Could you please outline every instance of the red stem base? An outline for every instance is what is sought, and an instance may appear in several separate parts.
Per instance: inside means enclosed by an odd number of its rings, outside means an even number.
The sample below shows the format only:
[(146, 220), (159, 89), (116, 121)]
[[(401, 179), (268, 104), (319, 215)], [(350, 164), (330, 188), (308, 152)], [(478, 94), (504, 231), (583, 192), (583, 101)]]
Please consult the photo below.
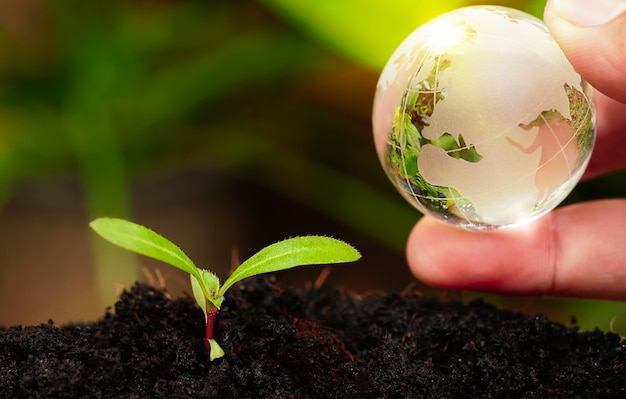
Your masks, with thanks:
[(209, 339), (213, 338), (215, 319), (219, 311), (216, 309), (207, 310), (207, 317), (205, 335), (204, 345), (208, 352), (210, 350), (210, 344)]

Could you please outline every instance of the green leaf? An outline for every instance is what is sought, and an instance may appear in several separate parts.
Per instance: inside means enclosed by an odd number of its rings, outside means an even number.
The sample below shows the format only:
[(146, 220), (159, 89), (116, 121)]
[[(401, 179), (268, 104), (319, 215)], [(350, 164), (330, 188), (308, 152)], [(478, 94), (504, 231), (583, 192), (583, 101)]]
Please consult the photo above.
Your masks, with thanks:
[(219, 310), (223, 301), (223, 296), (219, 296), (218, 292), (219, 290), (219, 280), (217, 276), (211, 272), (202, 269), (198, 269), (203, 280), (199, 280), (191, 274), (190, 279), (193, 295), (196, 302), (203, 312), (205, 317), (205, 322), (208, 321), (207, 311), (213, 309), (217, 309)]
[(157, 233), (145, 227), (126, 220), (114, 218), (98, 218), (90, 223), (91, 228), (104, 239), (116, 245), (139, 254), (162, 261), (180, 269), (188, 273), (196, 278), (200, 281), (201, 277), (197, 268), (188, 256), (177, 246), (173, 243)]
[(357, 261), (361, 256), (357, 250), (348, 244), (332, 238), (319, 236), (306, 236), (288, 239), (271, 245), (261, 250), (240, 265), (224, 283), (220, 290), (221, 296), (235, 283), (249, 277), (263, 273), (268, 273), (304, 265), (327, 264)]
[(225, 353), (218, 343), (213, 339), (208, 339), (210, 346), (210, 352), (209, 356), (211, 361), (215, 360), (215, 359), (223, 357)]
[(202, 279), (200, 281), (193, 276), (190, 276), (194, 298), (200, 307), (205, 313), (206, 318), (207, 307), (212, 307), (205, 302), (209, 301), (215, 308), (220, 309), (224, 298), (219, 293), (220, 284), (219, 279), (215, 274), (207, 270), (202, 269), (198, 269)]
[(204, 291), (201, 284), (202, 284), (197, 278), (190, 274), (190, 281), (192, 288), (192, 292), (195, 300), (197, 304), (203, 312), (205, 318), (205, 322), (208, 322), (207, 311), (207, 303), (206, 305), (207, 300), (205, 296)]

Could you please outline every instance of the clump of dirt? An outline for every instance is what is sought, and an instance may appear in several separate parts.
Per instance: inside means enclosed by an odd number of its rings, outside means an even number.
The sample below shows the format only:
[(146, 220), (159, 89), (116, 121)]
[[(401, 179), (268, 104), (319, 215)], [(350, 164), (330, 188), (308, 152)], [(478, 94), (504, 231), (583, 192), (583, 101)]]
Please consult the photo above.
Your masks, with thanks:
[(314, 288), (300, 291), (292, 288), (281, 288), (271, 278), (250, 279), (228, 293), (224, 306), (217, 319), (216, 338), (226, 352), (225, 358), (210, 363), (203, 345), (204, 317), (190, 298), (172, 300), (162, 291), (140, 283), (122, 294), (114, 313), (109, 312), (97, 323), (57, 327), (51, 322), (37, 326), (4, 328), (0, 330), (0, 398), (74, 398), (78, 397), (173, 398), (201, 397), (206, 398), (393, 398), (498, 397), (555, 398), (624, 397), (626, 393), (626, 348), (617, 335), (599, 331), (580, 333), (574, 328), (550, 322), (543, 316), (532, 317), (496, 308), (479, 300), (470, 304), (446, 303), (412, 294), (390, 293), (359, 298), (345, 294), (333, 287)]

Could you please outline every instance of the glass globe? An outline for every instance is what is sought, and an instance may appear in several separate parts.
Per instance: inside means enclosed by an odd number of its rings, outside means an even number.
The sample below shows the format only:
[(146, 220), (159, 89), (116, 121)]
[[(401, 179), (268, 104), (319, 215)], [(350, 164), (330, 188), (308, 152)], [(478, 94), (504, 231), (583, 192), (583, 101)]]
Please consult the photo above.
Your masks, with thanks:
[(518, 10), (494, 6), (473, 6), (449, 12), (419, 27), (401, 43), (384, 68), (378, 82), (373, 111), (373, 127), (376, 150), (388, 177), (407, 200), (422, 212), (449, 223), (471, 229), (495, 229), (513, 225), (536, 218), (552, 210), (568, 195), (582, 175), (590, 157), (595, 135), (594, 106), (590, 98), (590, 88), (570, 64), (542, 21)]

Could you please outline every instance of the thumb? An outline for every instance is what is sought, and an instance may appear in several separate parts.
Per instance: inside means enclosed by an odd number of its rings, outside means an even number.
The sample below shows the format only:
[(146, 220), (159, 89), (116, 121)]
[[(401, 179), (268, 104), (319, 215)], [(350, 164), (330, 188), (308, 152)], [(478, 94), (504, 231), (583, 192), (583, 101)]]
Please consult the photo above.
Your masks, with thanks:
[(544, 19), (551, 32), (576, 70), (594, 87), (608, 96), (622, 103), (626, 103), (626, 0), (549, 0), (545, 8)]

